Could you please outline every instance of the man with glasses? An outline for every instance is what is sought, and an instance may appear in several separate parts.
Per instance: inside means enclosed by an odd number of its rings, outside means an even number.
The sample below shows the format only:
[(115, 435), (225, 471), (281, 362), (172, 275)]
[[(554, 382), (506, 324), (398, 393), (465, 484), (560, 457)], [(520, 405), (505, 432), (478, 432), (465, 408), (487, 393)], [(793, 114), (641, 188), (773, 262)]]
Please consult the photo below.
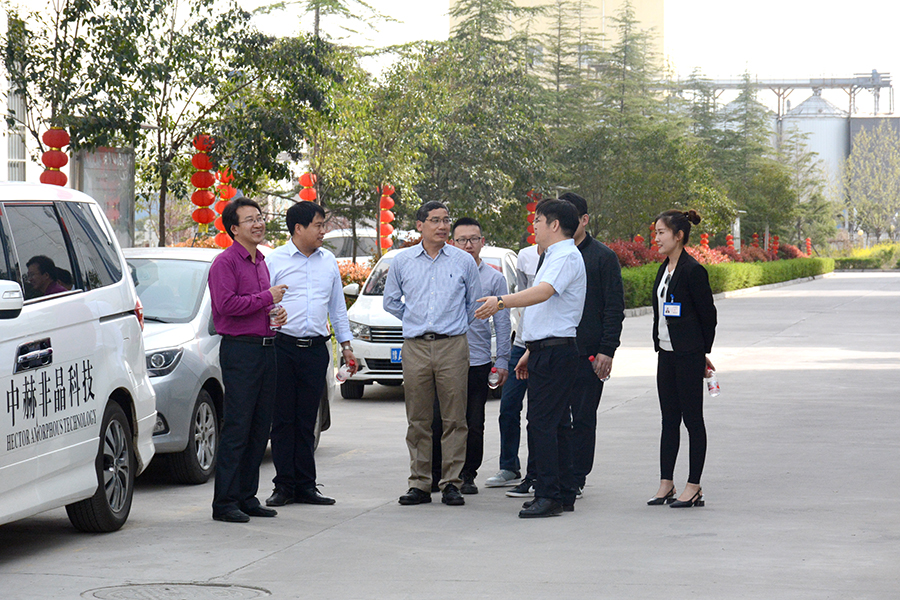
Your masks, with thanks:
[(466, 457), (466, 385), (469, 367), (469, 351), (466, 334), (473, 319), (477, 298), (481, 297), (481, 281), (475, 260), (466, 252), (447, 244), (452, 223), (446, 206), (433, 200), (420, 207), (416, 215), (416, 229), (422, 233), (421, 242), (397, 255), (388, 272), (383, 301), (384, 309), (402, 321), (403, 331), (402, 361), (408, 429), (406, 439), (410, 455), (409, 491), (398, 499), (401, 505), (415, 505), (431, 502), (433, 398), (437, 395), (442, 417), (442, 473), (439, 487), (442, 492), (442, 503), (461, 506), (465, 501), (459, 490), (461, 473)]
[[(496, 364), (491, 363), (491, 323), (486, 320), (476, 320), (471, 323), (467, 335), (469, 350), (469, 366), (467, 382), (467, 398), (466, 419), (468, 428), (465, 461), (461, 474), (462, 483), (460, 487), (461, 494), (478, 494), (475, 478), (483, 460), (485, 408), (489, 392), (488, 379), (493, 368), (497, 369), (498, 381), (496, 387), (504, 384), (508, 376), (508, 366), (511, 349), (511, 325), (509, 311), (502, 311), (493, 316), (493, 322), (496, 335)], [(452, 228), (454, 245), (470, 254), (477, 263), (483, 295), (501, 296), (508, 293), (507, 281), (500, 271), (492, 267), (480, 258), (480, 253), (485, 243), (480, 223), (473, 218), (463, 217), (455, 222)], [(439, 407), (436, 402), (433, 426), (433, 448), (432, 471), (441, 463), (440, 440), (442, 432)]]
[[(260, 465), (268, 442), (276, 383), (275, 349), (269, 314), (273, 305), (281, 301), (287, 285), (270, 285), (269, 272), (263, 256), (256, 247), (265, 238), (265, 222), (258, 203), (242, 197), (229, 202), (222, 214), (225, 230), (235, 242), (216, 258), (210, 268), (208, 279), (215, 329), (222, 336), (219, 357), (224, 388), (223, 421), (217, 459), (213, 507), (213, 519), (226, 522), (248, 522), (250, 517), (275, 517), (277, 511), (261, 506), (257, 497)], [(280, 309), (273, 325), (280, 326), (286, 323), (286, 310)]]

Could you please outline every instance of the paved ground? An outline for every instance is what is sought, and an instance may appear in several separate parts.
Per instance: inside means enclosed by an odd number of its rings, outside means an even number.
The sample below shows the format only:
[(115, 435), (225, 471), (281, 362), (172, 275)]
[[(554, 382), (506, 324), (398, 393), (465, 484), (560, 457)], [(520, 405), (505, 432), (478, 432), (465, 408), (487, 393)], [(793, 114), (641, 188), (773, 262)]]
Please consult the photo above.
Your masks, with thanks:
[[(397, 496), (406, 490), (405, 420), (399, 388), (379, 388), (360, 401), (342, 401), (333, 407), (334, 428), (325, 434), (317, 456), (323, 492), (339, 499), (334, 507), (288, 506), (273, 520), (255, 519), (246, 525), (221, 524), (210, 520), (211, 485), (181, 488), (154, 473), (140, 479), (131, 518), (122, 532), (89, 536), (72, 530), (62, 509), (0, 527), (0, 599), (148, 598), (231, 598), (261, 596), (289, 599), (528, 598), (890, 599), (900, 596), (900, 513), (898, 368), (900, 364), (900, 273), (844, 274), (717, 302), (720, 322), (714, 355), (723, 394), (706, 402), (710, 452), (703, 481), (707, 507), (682, 510), (644, 505), (656, 489), (659, 422), (649, 315), (626, 319), (623, 341), (601, 407), (598, 458), (575, 514), (529, 522), (516, 517), (519, 501), (506, 498), (501, 490), (483, 489), (463, 507), (397, 505)], [(497, 471), (497, 400), (489, 403), (486, 461), (478, 482)], [(260, 590), (212, 587), (98, 590), (112, 586), (152, 583), (242, 585)], [(684, 458), (675, 473), (680, 488), (687, 474)], [(273, 474), (271, 462), (264, 463), (262, 477), (267, 484)]]

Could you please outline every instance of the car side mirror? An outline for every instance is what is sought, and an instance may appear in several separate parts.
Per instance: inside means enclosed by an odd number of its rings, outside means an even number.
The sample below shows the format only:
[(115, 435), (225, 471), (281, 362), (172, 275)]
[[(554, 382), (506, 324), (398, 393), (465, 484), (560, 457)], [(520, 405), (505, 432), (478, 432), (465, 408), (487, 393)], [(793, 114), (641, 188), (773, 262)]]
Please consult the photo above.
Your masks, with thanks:
[(349, 297), (354, 298), (358, 297), (360, 290), (360, 285), (357, 283), (352, 283), (344, 286), (343, 291), (344, 295)]
[(0, 319), (14, 319), (19, 316), (24, 305), (24, 295), (22, 290), (18, 283), (11, 281), (0, 281)]

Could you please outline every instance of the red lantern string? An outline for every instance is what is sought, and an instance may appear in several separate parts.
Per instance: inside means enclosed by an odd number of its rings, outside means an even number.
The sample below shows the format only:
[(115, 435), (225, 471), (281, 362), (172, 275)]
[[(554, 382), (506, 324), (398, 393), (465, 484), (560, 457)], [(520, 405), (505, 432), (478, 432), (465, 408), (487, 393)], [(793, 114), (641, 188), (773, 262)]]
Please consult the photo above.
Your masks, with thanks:
[(709, 234), (707, 233), (703, 233), (700, 235), (701, 241), (701, 246), (706, 249), (709, 249), (709, 244), (708, 240)]
[(726, 247), (733, 249), (734, 247), (734, 238), (732, 234), (727, 234), (726, 237)]
[(394, 233), (394, 228), (390, 223), (394, 220), (395, 216), (391, 210), (395, 205), (395, 201), (390, 197), (395, 193), (395, 189), (392, 185), (386, 184), (381, 185), (379, 205), (380, 211), (379, 218), (380, 224), (380, 246), (383, 251), (390, 249), (393, 245), (393, 241), (390, 236)]
[(656, 251), (658, 250), (658, 246), (655, 237), (655, 223), (652, 223), (649, 225), (651, 245), (651, 250)]
[(191, 195), (191, 202), (200, 208), (192, 212), (192, 220), (198, 224), (198, 233), (208, 233), (208, 224), (215, 220), (216, 213), (208, 207), (215, 202), (215, 194), (213, 188), (216, 182), (216, 176), (210, 171), (215, 167), (207, 153), (212, 147), (214, 139), (207, 134), (198, 134), (191, 143), (198, 152), (192, 157), (191, 162), (196, 171), (191, 178), (192, 185), (199, 189)]
[[(215, 203), (214, 209), (217, 214), (221, 215), (230, 200), (236, 196), (237, 190), (229, 184), (235, 178), (227, 166), (216, 172), (216, 178), (219, 182), (216, 186), (221, 200)], [(232, 240), (229, 235), (225, 232), (221, 217), (214, 219), (214, 228), (221, 233), (215, 236), (214, 241), (217, 245), (223, 248), (231, 246)]]
[(530, 224), (527, 227), (528, 236), (526, 238), (527, 244), (534, 244), (535, 240), (533, 223), (534, 221), (537, 204), (542, 198), (541, 194), (534, 190), (530, 190), (525, 194), (529, 200), (526, 204), (527, 215), (526, 216), (526, 222)]
[(316, 175), (311, 173), (305, 173), (299, 177), (300, 184), (302, 187), (298, 194), (301, 200), (314, 202), (317, 198), (317, 193), (314, 187), (317, 181)]
[(70, 136), (64, 129), (58, 128), (52, 128), (42, 134), (42, 141), (48, 146), (48, 150), (43, 153), (41, 159), (47, 169), (41, 174), (40, 179), (42, 183), (61, 186), (65, 186), (67, 182), (67, 176), (59, 170), (68, 163), (68, 155), (60, 150), (64, 147), (68, 145), (70, 141)]

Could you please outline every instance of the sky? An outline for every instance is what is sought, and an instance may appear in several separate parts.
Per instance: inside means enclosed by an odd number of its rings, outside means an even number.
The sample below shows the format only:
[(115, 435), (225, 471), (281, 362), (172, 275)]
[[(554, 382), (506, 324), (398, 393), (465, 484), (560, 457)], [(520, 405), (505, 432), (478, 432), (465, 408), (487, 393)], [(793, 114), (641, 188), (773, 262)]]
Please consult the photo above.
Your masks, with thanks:
[[(710, 78), (739, 78), (744, 71), (761, 79), (847, 77), (876, 70), (891, 74), (900, 83), (900, 3), (889, 0), (858, 0), (849, 4), (825, 0), (665, 0), (665, 54), (679, 76), (686, 77), (697, 66)], [(375, 23), (376, 30), (356, 26), (365, 35), (348, 38), (357, 43), (379, 46), (425, 39), (445, 39), (448, 32), (447, 4), (440, 0), (367, 0), (379, 11), (400, 21)], [(258, 27), (276, 34), (295, 34), (302, 25), (311, 29), (311, 16), (301, 21), (296, 11), (257, 19)], [(825, 93), (825, 97), (846, 110), (846, 93), (839, 91)], [(865, 91), (859, 95), (860, 109), (871, 110), (871, 97)], [(795, 105), (810, 94), (809, 90), (797, 90), (791, 97)], [(247, 10), (266, 3), (260, 0), (240, 0)], [(772, 93), (762, 92), (759, 98), (768, 104)], [(882, 110), (887, 108), (887, 99), (882, 95)]]

